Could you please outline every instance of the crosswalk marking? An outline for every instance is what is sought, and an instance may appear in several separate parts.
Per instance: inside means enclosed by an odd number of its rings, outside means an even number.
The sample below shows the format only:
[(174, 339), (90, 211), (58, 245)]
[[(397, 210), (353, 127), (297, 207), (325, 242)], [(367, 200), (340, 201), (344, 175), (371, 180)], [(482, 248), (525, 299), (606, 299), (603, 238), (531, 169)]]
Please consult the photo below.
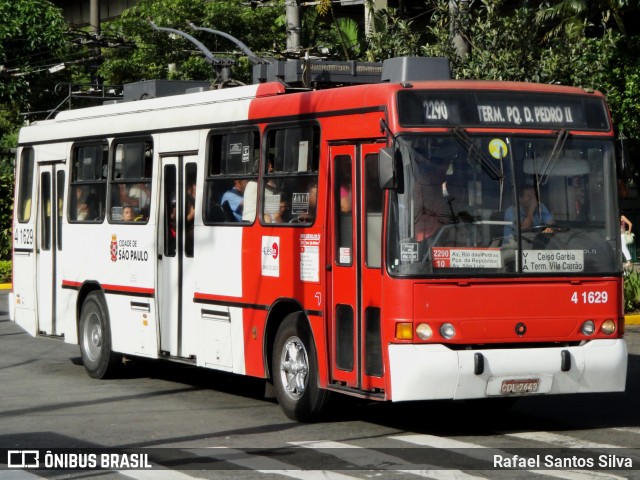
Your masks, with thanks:
[(328, 479), (343, 480), (358, 480), (358, 478), (331, 471), (319, 470), (302, 470), (300, 467), (292, 465), (264, 456), (250, 455), (243, 451), (231, 448), (221, 447), (217, 447), (209, 449), (210, 454), (204, 455), (204, 449), (184, 450), (190, 453), (200, 456), (211, 456), (223, 461), (257, 472), (284, 476), (301, 480), (324, 480)]
[(19, 470), (5, 470), (7, 471), (0, 470), (0, 480), (32, 480), (41, 479), (42, 477), (25, 471)]
[[(482, 453), (479, 449), (487, 449), (488, 447), (452, 439), (423, 434), (409, 434), (409, 435), (390, 436), (389, 438), (422, 446), (426, 446), (434, 448), (457, 449), (457, 453), (473, 458), (482, 460), (486, 462), (486, 455)], [(579, 470), (538, 470), (532, 469), (526, 471), (540, 475), (569, 480), (592, 480), (595, 478), (613, 480), (625, 480), (625, 477), (593, 471)], [(495, 448), (491, 448), (492, 452), (497, 455), (502, 455), (508, 457), (513, 456), (507, 452)]]
[[(248, 473), (286, 477), (298, 480), (358, 480), (363, 476), (379, 476), (384, 474), (407, 475), (438, 480), (486, 480), (489, 471), (493, 471), (492, 459), (499, 455), (505, 459), (514, 458), (511, 444), (507, 450), (440, 436), (408, 433), (388, 436), (388, 440), (434, 449), (436, 456), (422, 455), (425, 460), (439, 465), (413, 463), (409, 460), (387, 453), (390, 445), (386, 441), (385, 448), (365, 447), (343, 442), (327, 440), (295, 441), (286, 445), (317, 451), (318, 456), (311, 459), (322, 468), (332, 464), (337, 470), (305, 470), (305, 465), (295, 465), (278, 460), (284, 456), (261, 455), (259, 451), (250, 451), (222, 446), (181, 448), (180, 451), (216, 462), (226, 462), (230, 471), (244, 470)], [(532, 431), (528, 432), (496, 432), (504, 437), (520, 442), (540, 442), (540, 448), (585, 449), (599, 453), (609, 449), (622, 449), (622, 446), (585, 440), (553, 432)], [(528, 473), (567, 480), (624, 480), (624, 478), (608, 472), (576, 468), (565, 470), (547, 470), (534, 467), (519, 469), (520, 473)], [(110, 472), (135, 480), (205, 480), (204, 476), (193, 476), (183, 472), (166, 468), (159, 464), (155, 470), (114, 470)], [(482, 471), (475, 474), (456, 469), (451, 458), (445, 459), (447, 454), (457, 455), (481, 461), (475, 468)], [(17, 470), (0, 470), (0, 480), (38, 480), (45, 478), (30, 471)], [(640, 434), (640, 427), (620, 427), (613, 430)], [(302, 453), (302, 457), (288, 456), (284, 460), (303, 463), (309, 456)], [(352, 475), (341, 473), (344, 469), (360, 471)], [(328, 459), (329, 455), (339, 460), (320, 464)], [(535, 457), (536, 453), (532, 451), (528, 456)], [(340, 461), (349, 466), (341, 466)], [(509, 468), (502, 472), (508, 474)], [(545, 460), (540, 456), (541, 464)]]
[(468, 474), (458, 470), (445, 470), (429, 465), (424, 466), (411, 464), (401, 458), (378, 451), (359, 447), (346, 443), (331, 441), (305, 441), (301, 442), (288, 442), (289, 444), (314, 449), (332, 449), (322, 453), (329, 453), (362, 469), (373, 470), (395, 471), (414, 475), (422, 477), (444, 480), (452, 480), (456, 479), (465, 480), (480, 479), (484, 480), (486, 478)]
[(153, 469), (155, 470), (118, 470), (116, 472), (124, 476), (137, 480), (189, 480), (200, 479), (203, 477), (194, 477), (175, 470)]
[(597, 450), (622, 448), (622, 447), (615, 445), (599, 443), (583, 440), (568, 436), (549, 432), (520, 432), (516, 433), (505, 433), (506, 436), (521, 439), (547, 443), (557, 446), (569, 448), (581, 448)]
[(618, 431), (627, 433), (631, 433), (640, 435), (640, 428), (634, 427), (615, 427), (611, 430)]

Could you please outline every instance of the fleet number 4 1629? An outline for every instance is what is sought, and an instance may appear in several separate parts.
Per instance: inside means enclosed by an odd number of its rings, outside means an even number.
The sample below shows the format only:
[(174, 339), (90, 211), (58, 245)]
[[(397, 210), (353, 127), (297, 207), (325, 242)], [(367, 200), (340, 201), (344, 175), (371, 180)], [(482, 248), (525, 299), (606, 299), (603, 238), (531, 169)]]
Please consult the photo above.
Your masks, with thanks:
[(590, 291), (588, 292), (573, 292), (571, 297), (571, 301), (575, 304), (603, 304), (608, 302), (608, 293), (605, 291)]

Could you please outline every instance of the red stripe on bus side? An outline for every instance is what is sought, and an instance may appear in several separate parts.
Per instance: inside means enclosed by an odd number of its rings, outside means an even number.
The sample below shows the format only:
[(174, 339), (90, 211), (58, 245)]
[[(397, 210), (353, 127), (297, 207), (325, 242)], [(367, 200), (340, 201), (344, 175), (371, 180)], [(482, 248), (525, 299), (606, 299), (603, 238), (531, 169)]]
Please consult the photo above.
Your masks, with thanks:
[[(102, 284), (101, 286), (106, 292), (111, 292), (134, 293), (148, 295), (154, 295), (156, 289), (150, 288), (138, 287), (119, 285)], [(79, 289), (82, 285), (83, 282), (72, 281), (68, 280), (63, 280), (62, 283), (63, 288), (68, 288)]]

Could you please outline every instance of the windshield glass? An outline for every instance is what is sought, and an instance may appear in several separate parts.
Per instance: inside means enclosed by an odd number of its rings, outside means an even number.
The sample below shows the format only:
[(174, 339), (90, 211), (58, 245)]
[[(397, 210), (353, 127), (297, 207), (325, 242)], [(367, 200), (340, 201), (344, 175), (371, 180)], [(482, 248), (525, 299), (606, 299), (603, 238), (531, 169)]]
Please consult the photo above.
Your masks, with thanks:
[(454, 130), (451, 134), (435, 136), (415, 135), (398, 136), (396, 144), (403, 161), (403, 188), (391, 193), (390, 202), (387, 261), (390, 274), (431, 276), (517, 274), (545, 275), (598, 274), (619, 271), (620, 228), (616, 212), (613, 143), (609, 140), (571, 137), (564, 129), (554, 136), (521, 137), (472, 136), (461, 130)]

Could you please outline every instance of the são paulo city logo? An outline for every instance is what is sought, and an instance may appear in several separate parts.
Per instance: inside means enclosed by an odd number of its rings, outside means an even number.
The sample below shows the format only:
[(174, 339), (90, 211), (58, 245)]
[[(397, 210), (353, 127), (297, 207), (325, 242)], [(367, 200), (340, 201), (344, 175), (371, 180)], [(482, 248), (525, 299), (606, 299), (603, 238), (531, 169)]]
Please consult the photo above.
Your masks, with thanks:
[(110, 247), (110, 258), (112, 262), (123, 261), (141, 261), (146, 262), (149, 258), (148, 252), (139, 248), (138, 241), (134, 239), (122, 239), (118, 240), (116, 235), (112, 233)]

